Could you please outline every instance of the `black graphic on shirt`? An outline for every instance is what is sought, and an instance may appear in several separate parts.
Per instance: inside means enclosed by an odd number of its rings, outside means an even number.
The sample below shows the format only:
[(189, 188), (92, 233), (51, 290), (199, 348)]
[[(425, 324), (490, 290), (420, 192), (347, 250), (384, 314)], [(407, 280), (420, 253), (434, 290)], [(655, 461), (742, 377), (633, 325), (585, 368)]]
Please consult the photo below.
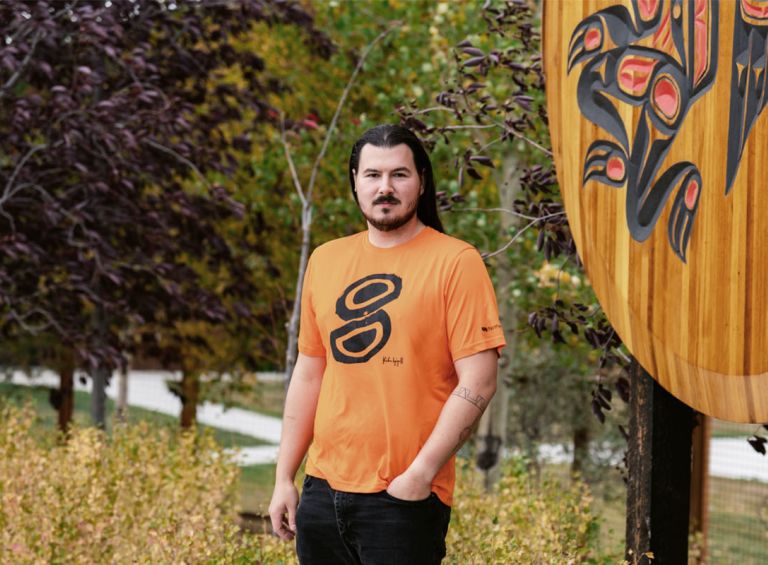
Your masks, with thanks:
[(336, 315), (348, 322), (330, 333), (330, 343), (333, 356), (336, 361), (347, 364), (366, 362), (384, 347), (391, 334), (391, 321), (387, 313), (381, 308), (399, 297), (402, 289), (402, 279), (394, 274), (373, 274), (360, 279), (347, 287), (336, 302)]

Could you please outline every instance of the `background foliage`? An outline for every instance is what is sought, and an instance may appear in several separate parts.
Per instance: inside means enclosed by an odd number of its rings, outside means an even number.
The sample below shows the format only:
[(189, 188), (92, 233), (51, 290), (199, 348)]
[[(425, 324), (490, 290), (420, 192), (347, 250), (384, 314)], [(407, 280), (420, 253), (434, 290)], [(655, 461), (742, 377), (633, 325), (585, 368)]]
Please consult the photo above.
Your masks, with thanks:
[[(60, 364), (74, 350), (78, 367), (118, 366), (127, 356), (206, 377), (197, 385), (203, 398), (255, 404), (253, 378), (238, 378), (254, 370), (279, 370), (285, 358), (286, 324), (293, 304), (301, 233), (301, 204), (287, 167), (286, 144), (304, 183), (308, 179), (341, 94), (364, 49), (385, 29), (393, 30), (373, 49), (348, 97), (317, 174), (312, 246), (365, 228), (345, 178), (349, 148), (363, 131), (381, 122), (402, 122), (418, 131), (430, 147), (447, 232), (477, 246), (488, 257), (510, 341), (502, 377), (510, 390), (507, 439), (535, 471), (541, 443), (562, 443), (582, 453), (581, 462), (597, 459), (587, 446), (607, 439), (620, 447), (616, 432), (602, 437), (588, 406), (601, 418), (611, 407), (614, 385), (622, 383), (615, 350), (619, 343), (602, 316), (571, 246), (548, 155), (537, 15), (526, 2), (416, 2), (405, 0), (282, 2), (251, 0), (207, 3), (115, 0), (101, 4), (7, 1), (0, 8), (0, 191), (0, 363), (16, 367)], [(539, 494), (517, 470), (494, 499), (467, 490), (467, 511), (483, 528), (464, 523), (456, 528), (456, 548), (481, 538), (487, 555), (532, 556), (549, 550), (580, 559), (589, 556), (595, 526), (581, 485), (558, 507), (549, 501), (556, 489), (543, 483)], [(561, 523), (562, 538), (523, 530), (532, 507), (555, 520), (558, 511), (575, 519)], [(72, 435), (97, 451), (110, 449), (101, 435)], [(539, 546), (509, 546), (506, 535), (534, 535)], [(516, 530), (499, 528), (499, 503)], [(56, 447), (51, 456), (61, 465), (70, 463)], [(117, 480), (108, 467), (99, 467), (106, 480)], [(284, 551), (264, 542), (258, 551)], [(223, 470), (217, 485), (231, 480)]]

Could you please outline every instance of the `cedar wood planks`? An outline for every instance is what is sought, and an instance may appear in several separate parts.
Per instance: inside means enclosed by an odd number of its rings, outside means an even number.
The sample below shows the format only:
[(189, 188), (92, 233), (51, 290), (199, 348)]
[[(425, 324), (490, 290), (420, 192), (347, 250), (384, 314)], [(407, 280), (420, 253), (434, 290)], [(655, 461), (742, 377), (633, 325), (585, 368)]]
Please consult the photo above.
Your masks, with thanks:
[[(713, 85), (689, 110), (656, 177), (675, 162), (690, 161), (698, 166), (702, 179), (700, 203), (684, 263), (674, 254), (667, 239), (667, 225), (674, 196), (669, 198), (649, 238), (641, 243), (631, 238), (626, 219), (626, 187), (616, 188), (590, 180), (582, 187), (581, 176), (587, 147), (596, 139), (614, 140), (609, 134), (583, 117), (575, 94), (582, 63), (566, 74), (568, 46), (574, 28), (586, 17), (605, 7), (622, 3), (613, 1), (549, 0), (545, 2), (543, 39), (549, 121), (558, 177), (572, 231), (588, 275), (605, 312), (633, 355), (668, 391), (697, 410), (722, 419), (745, 422), (768, 422), (768, 220), (768, 109), (761, 114), (750, 133), (732, 190), (725, 196), (726, 157), (733, 50), (734, 1), (720, 3), (717, 72)], [(617, 102), (631, 145), (640, 115), (640, 108)]]

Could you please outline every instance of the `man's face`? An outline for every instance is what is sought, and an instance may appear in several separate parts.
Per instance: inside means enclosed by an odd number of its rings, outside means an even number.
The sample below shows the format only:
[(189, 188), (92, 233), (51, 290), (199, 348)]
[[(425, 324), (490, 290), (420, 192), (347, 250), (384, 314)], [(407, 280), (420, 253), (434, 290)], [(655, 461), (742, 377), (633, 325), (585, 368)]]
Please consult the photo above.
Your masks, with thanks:
[(358, 169), (355, 173), (355, 187), (360, 208), (370, 226), (381, 231), (393, 231), (417, 220), (416, 213), (419, 197), (422, 191), (420, 176), (416, 170), (412, 152), (408, 146), (403, 144), (388, 148), (378, 147), (367, 143), (362, 148), (358, 165)]

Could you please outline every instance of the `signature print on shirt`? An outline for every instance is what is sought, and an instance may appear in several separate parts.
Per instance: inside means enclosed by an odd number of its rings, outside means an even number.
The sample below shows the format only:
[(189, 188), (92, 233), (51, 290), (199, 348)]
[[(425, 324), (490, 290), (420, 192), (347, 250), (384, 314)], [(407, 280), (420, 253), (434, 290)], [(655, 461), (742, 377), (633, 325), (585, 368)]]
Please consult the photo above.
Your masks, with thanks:
[(355, 281), (346, 288), (336, 303), (336, 315), (348, 322), (330, 333), (330, 343), (333, 356), (336, 361), (347, 364), (367, 362), (385, 346), (391, 334), (391, 322), (389, 316), (381, 307), (399, 298), (402, 288), (402, 279), (395, 274), (372, 274)]

